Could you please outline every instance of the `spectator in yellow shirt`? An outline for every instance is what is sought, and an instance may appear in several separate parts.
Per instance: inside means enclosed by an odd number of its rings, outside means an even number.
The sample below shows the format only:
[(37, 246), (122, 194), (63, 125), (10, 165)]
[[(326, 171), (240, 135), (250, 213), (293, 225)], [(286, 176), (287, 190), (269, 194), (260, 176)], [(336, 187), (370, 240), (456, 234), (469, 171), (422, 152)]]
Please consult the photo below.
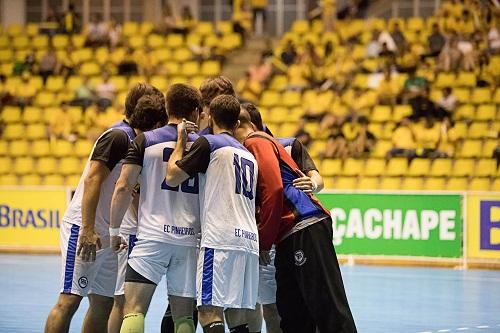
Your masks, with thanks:
[(389, 68), (384, 69), (384, 77), (380, 82), (377, 90), (378, 96), (378, 103), (384, 105), (396, 105), (396, 98), (399, 93), (398, 81), (392, 78), (392, 74)]
[(257, 80), (252, 80), (249, 72), (247, 71), (242, 79), (240, 79), (237, 85), (236, 89), (239, 95), (245, 100), (254, 103), (256, 103), (262, 91), (262, 86)]
[(435, 123), (433, 117), (427, 117), (421, 119), (420, 123), (415, 126), (415, 133), (417, 145), (417, 156), (427, 158), (435, 158), (440, 138), (440, 128), (439, 124)]
[(401, 157), (411, 158), (415, 157), (416, 153), (416, 142), (415, 135), (411, 127), (411, 123), (409, 118), (404, 118), (398, 125), (394, 131), (392, 135), (392, 141), (393, 147), (388, 153), (388, 158), (400, 156)]
[(51, 140), (55, 140), (59, 139), (71, 141), (72, 142), (76, 140), (75, 129), (77, 124), (75, 120), (71, 115), (69, 111), (69, 106), (67, 102), (63, 102), (57, 114), (52, 117), (49, 124), (49, 136)]
[(256, 28), (257, 17), (261, 16), (263, 27), (267, 26), (266, 25), (266, 8), (268, 4), (268, 0), (251, 0), (250, 2), (252, 10), (253, 16), (253, 20), (254, 32)]

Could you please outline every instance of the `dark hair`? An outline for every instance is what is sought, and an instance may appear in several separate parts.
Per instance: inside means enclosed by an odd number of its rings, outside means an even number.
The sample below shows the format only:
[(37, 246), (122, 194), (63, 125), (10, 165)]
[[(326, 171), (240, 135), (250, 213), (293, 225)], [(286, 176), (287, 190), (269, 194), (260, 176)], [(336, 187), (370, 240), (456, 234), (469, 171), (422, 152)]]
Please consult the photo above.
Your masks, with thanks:
[(201, 95), (199, 91), (195, 87), (185, 84), (179, 83), (171, 86), (168, 91), (166, 99), (167, 101), (167, 112), (170, 117), (183, 118), (189, 118), (191, 115), (197, 108), (201, 110)]
[(240, 106), (244, 109), (249, 113), (251, 121), (256, 127), (258, 131), (264, 131), (264, 128), (261, 115), (258, 109), (254, 104), (250, 103), (244, 103)]
[(126, 97), (125, 104), (125, 117), (128, 119), (132, 117), (138, 101), (142, 96), (150, 94), (160, 97), (164, 97), (160, 90), (151, 85), (147, 83), (138, 83), (130, 90)]
[(221, 95), (214, 98), (210, 104), (210, 113), (213, 118), (214, 122), (220, 127), (224, 129), (232, 130), (236, 125), (240, 115), (240, 104), (236, 97), (229, 95)]
[(358, 123), (361, 124), (365, 125), (369, 123), (368, 118), (365, 116), (360, 116), (358, 119)]
[(200, 87), (200, 91), (201, 93), (203, 106), (209, 106), (212, 101), (216, 96), (223, 95), (227, 95), (236, 96), (233, 86), (231, 82), (227, 77), (221, 76), (216, 76), (218, 77), (209, 78), (204, 81), (203, 82)]
[(147, 95), (143, 95), (137, 102), (133, 113), (129, 120), (129, 123), (132, 128), (140, 129), (142, 131), (147, 131), (152, 129), (159, 123), (165, 123), (167, 119), (167, 115), (165, 105), (165, 99), (162, 95), (152, 94)]

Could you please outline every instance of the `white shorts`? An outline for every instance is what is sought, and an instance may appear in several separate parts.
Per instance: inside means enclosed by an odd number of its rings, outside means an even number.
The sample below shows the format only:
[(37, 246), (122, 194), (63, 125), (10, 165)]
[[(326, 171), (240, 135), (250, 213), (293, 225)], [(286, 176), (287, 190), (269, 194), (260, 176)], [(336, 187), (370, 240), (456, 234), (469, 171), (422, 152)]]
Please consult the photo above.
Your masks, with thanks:
[(129, 256), (128, 264), (139, 274), (157, 285), (163, 276), (166, 276), (167, 290), (168, 295), (196, 298), (196, 271), (197, 249), (196, 247), (174, 245), (162, 242), (139, 239), (133, 249)]
[(94, 262), (84, 262), (80, 257), (76, 255), (80, 228), (78, 225), (63, 222), (60, 229), (62, 264), (62, 284), (61, 293), (68, 294), (73, 294), (85, 297), (89, 294), (95, 294), (108, 297), (113, 297), (114, 295), (117, 273), (117, 257), (110, 247), (98, 250), (96, 254), (96, 258)]
[(258, 299), (258, 303), (263, 305), (272, 304), (276, 303), (276, 295), (277, 287), (275, 275), (276, 273), (276, 268), (274, 263), (275, 257), (275, 250), (274, 245), (270, 252), (271, 262), (268, 266), (259, 265), (259, 280)]
[(208, 248), (201, 248), (198, 261), (197, 280), (197, 306), (210, 305), (226, 308), (239, 308), (254, 309), (257, 301), (258, 285), (258, 271), (259, 259), (257, 255), (241, 251), (231, 250), (223, 250)]
[(137, 240), (136, 235), (121, 233), (120, 236), (124, 239), (127, 244), (127, 250), (119, 252), (117, 255), (118, 265), (117, 279), (115, 289), (115, 295), (124, 295), (124, 289), (125, 277), (127, 265), (128, 258)]

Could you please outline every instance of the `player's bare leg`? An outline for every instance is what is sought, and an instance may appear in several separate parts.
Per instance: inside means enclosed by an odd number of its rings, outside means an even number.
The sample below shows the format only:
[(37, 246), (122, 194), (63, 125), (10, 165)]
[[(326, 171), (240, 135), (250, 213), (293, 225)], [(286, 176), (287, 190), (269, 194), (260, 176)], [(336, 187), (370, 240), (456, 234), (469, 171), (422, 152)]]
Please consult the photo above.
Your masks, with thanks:
[(185, 297), (170, 295), (169, 298), (169, 302), (171, 306), (172, 320), (173, 318), (176, 333), (195, 333), (195, 328), (193, 320), (193, 313), (194, 299)]
[(77, 295), (69, 294), (60, 294), (60, 295), (56, 304), (51, 311), (47, 319), (45, 327), (45, 333), (64, 333), (69, 331), (71, 320), (73, 316), (77, 310), (82, 299), (82, 297)]
[(268, 333), (282, 333), (282, 331), (280, 327), (280, 323), (281, 319), (279, 315), (277, 307), (275, 303), (271, 304), (267, 304), (263, 305), (263, 316), (265, 321), (266, 327)]
[(199, 307), (198, 308), (198, 318), (199, 322), (203, 328), (203, 333), (224, 333), (223, 308), (209, 305), (204, 305)]
[(123, 318), (124, 311), (124, 307), (125, 299), (124, 295), (115, 295), (114, 298), (113, 308), (109, 317), (108, 326), (108, 333), (119, 333), (121, 326)]
[(89, 307), (83, 322), (82, 333), (107, 332), (108, 321), (113, 305), (113, 298), (94, 294), (88, 294), (89, 303)]
[(144, 332), (144, 317), (147, 312), (153, 295), (157, 285), (152, 284), (132, 282), (125, 282), (125, 294), (124, 315), (121, 332)]
[(228, 327), (231, 329), (235, 329), (234, 332), (239, 333), (249, 332), (248, 323), (248, 314), (249, 310), (245, 309), (232, 309), (230, 308), (225, 311), (225, 315)]
[(262, 306), (261, 304), (257, 303), (255, 309), (253, 310), (247, 310), (247, 314), (248, 328), (250, 333), (257, 333), (261, 332), (262, 328), (263, 319)]

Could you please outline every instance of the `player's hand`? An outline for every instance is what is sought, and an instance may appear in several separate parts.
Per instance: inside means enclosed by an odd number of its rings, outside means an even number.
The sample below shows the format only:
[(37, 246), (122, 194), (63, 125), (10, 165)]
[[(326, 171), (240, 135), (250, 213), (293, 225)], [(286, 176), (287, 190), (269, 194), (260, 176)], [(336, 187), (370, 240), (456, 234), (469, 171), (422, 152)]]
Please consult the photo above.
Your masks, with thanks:
[(192, 132), (196, 132), (198, 131), (198, 127), (195, 123), (188, 121), (184, 118), (181, 123), (179, 123), (177, 127), (179, 140), (180, 139), (186, 141), (188, 134)]
[(116, 253), (118, 253), (126, 249), (127, 249), (127, 244), (124, 239), (120, 236), (110, 236), (110, 241), (112, 250)]
[(265, 266), (269, 265), (271, 263), (270, 252), (271, 251), (265, 250), (260, 250), (259, 255), (259, 263), (260, 265)]
[(311, 178), (306, 175), (301, 171), (297, 169), (296, 171), (300, 174), (300, 178), (293, 180), (293, 186), (296, 188), (301, 190), (306, 193), (312, 193), (314, 189), (314, 185), (311, 179)]
[(94, 230), (87, 230), (83, 229), (80, 235), (78, 245), (77, 255), (81, 257), (83, 261), (87, 262), (91, 262), (95, 261), (96, 255), (97, 250), (102, 247), (101, 242), (99, 237)]

